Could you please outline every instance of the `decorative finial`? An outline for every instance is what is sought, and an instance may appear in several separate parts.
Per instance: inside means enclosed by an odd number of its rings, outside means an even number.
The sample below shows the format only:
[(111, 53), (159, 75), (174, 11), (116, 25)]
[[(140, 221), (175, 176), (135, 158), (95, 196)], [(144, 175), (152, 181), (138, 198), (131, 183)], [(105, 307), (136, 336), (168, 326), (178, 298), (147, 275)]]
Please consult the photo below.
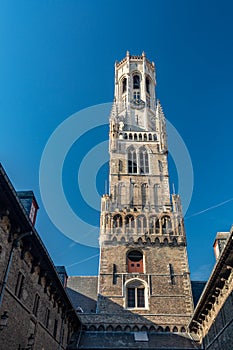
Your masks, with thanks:
[(142, 53), (142, 57), (145, 57), (146, 55), (144, 50)]
[(129, 57), (130, 55), (130, 54), (128, 50), (127, 49), (126, 56)]

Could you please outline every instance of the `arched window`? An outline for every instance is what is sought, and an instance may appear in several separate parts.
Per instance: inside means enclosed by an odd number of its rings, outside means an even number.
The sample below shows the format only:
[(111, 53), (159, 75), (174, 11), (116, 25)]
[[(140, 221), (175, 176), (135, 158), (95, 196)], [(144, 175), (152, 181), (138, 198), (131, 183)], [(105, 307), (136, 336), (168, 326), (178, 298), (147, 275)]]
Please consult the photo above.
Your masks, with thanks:
[(139, 154), (139, 162), (140, 170), (140, 174), (148, 174), (149, 172), (149, 159), (147, 151), (144, 147), (140, 149)]
[(125, 224), (126, 232), (128, 232), (135, 228), (134, 216), (130, 214), (129, 216), (128, 214), (125, 218)]
[(144, 272), (143, 263), (143, 255), (140, 251), (136, 250), (131, 250), (127, 255), (127, 260), (128, 272), (131, 273), (133, 272), (142, 273)]
[(127, 307), (130, 308), (145, 308), (145, 286), (141, 281), (137, 280), (133, 280), (127, 284), (127, 289), (126, 287), (127, 293)]
[(149, 219), (149, 233), (151, 234), (155, 234), (156, 232), (156, 216), (151, 216)]
[(118, 214), (114, 216), (113, 219), (113, 227), (116, 228), (121, 228), (122, 226), (122, 218), (120, 214)]
[(128, 173), (135, 174), (137, 173), (137, 159), (136, 152), (134, 148), (130, 148), (128, 151)]
[(140, 79), (139, 75), (134, 75), (133, 78), (133, 89), (140, 89)]
[(122, 82), (122, 93), (125, 93), (127, 88), (127, 80), (125, 77)]
[(161, 218), (162, 232), (163, 233), (170, 233), (171, 229), (172, 229), (171, 220), (169, 216), (164, 216)]
[(147, 76), (146, 78), (146, 91), (149, 95), (150, 93), (150, 80)]
[(147, 228), (146, 221), (146, 217), (143, 215), (141, 215), (137, 217), (137, 227), (138, 233), (145, 233), (145, 232)]

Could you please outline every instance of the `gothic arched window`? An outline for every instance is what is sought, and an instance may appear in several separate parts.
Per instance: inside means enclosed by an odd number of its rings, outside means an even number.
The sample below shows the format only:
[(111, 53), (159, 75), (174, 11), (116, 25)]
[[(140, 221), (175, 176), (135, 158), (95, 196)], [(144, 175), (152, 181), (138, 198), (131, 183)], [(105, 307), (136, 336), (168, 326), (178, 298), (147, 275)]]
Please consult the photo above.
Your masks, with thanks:
[(164, 216), (161, 218), (162, 232), (163, 233), (170, 233), (171, 229), (172, 229), (171, 218), (168, 216)]
[(156, 232), (156, 218), (157, 220), (156, 216), (151, 216), (149, 219), (149, 233), (151, 234), (155, 234)]
[(113, 227), (116, 228), (121, 228), (122, 226), (122, 218), (120, 214), (118, 214), (114, 216), (113, 219)]
[(134, 148), (130, 148), (128, 151), (128, 173), (135, 174), (137, 173), (137, 157), (136, 152)]
[(140, 89), (140, 79), (139, 75), (134, 75), (133, 78), (133, 89)]
[(125, 219), (125, 227), (127, 231), (133, 229), (134, 229), (135, 225), (134, 220), (134, 216), (130, 214), (126, 216)]
[(140, 174), (148, 174), (149, 172), (149, 159), (147, 150), (144, 147), (140, 149), (139, 154), (139, 160)]
[(130, 308), (145, 308), (145, 286), (141, 281), (137, 280), (133, 280), (127, 284), (126, 290), (127, 292), (127, 307)]
[(133, 272), (142, 273), (144, 272), (143, 263), (143, 255), (140, 251), (136, 250), (131, 250), (127, 255), (127, 260), (128, 272), (131, 273)]
[(137, 227), (138, 233), (145, 233), (145, 232), (147, 228), (146, 217), (143, 215), (141, 215), (137, 217)]

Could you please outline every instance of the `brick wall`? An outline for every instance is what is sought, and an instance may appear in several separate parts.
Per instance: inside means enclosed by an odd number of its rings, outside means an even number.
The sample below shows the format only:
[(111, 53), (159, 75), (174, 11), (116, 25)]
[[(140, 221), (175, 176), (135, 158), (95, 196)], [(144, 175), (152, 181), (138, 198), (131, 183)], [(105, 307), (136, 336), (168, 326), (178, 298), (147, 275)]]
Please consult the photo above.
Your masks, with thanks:
[[(66, 349), (67, 340), (71, 334), (67, 328), (71, 328), (67, 317), (63, 320), (61, 307), (59, 307), (59, 295), (56, 301), (54, 297), (45, 286), (46, 281), (45, 277), (40, 278), (40, 267), (32, 268), (33, 252), (27, 252), (22, 256), (22, 247), (18, 247), (14, 251), (12, 262), (3, 299), (2, 305), (0, 309), (1, 316), (7, 310), (9, 317), (7, 327), (0, 332), (0, 349), (14, 350), (19, 348), (19, 344), (22, 347), (26, 347), (29, 335), (34, 334), (35, 338), (35, 344), (33, 348), (35, 350), (50, 349), (48, 350), (62, 349)], [(3, 276), (7, 263), (12, 243), (8, 241), (10, 227), (10, 223), (7, 217), (3, 216), (0, 222), (0, 244), (1, 248), (0, 259), (0, 281), (2, 285)], [(16, 295), (16, 288), (19, 272), (24, 276), (22, 290), (19, 296)], [(36, 294), (39, 297), (38, 310), (35, 315), (34, 303)], [(48, 324), (46, 324), (46, 310), (49, 310), (49, 319)], [(55, 335), (54, 331), (55, 322), (57, 330)], [(61, 341), (61, 336), (64, 339)]]

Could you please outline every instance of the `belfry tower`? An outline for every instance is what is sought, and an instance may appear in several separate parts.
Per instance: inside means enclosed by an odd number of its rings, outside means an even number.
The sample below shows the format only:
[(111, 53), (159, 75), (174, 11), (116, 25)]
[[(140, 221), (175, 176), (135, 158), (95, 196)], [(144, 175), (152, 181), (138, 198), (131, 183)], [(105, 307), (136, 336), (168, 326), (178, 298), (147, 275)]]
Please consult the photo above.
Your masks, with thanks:
[(179, 195), (171, 194), (169, 186), (169, 177), (167, 157), (168, 152), (167, 145), (166, 123), (163, 111), (155, 93), (156, 82), (155, 65), (147, 59), (144, 52), (141, 56), (132, 56), (127, 52), (126, 57), (121, 61), (115, 63), (115, 94), (113, 106), (110, 117), (109, 150), (110, 156), (109, 193), (102, 196), (101, 209), (100, 232), (100, 258), (97, 307), (97, 314), (105, 316), (106, 323), (111, 323), (115, 319), (123, 327), (124, 322), (131, 330), (153, 327), (155, 331), (181, 332), (185, 330), (193, 310), (190, 276), (187, 257), (186, 242), (182, 211)]

